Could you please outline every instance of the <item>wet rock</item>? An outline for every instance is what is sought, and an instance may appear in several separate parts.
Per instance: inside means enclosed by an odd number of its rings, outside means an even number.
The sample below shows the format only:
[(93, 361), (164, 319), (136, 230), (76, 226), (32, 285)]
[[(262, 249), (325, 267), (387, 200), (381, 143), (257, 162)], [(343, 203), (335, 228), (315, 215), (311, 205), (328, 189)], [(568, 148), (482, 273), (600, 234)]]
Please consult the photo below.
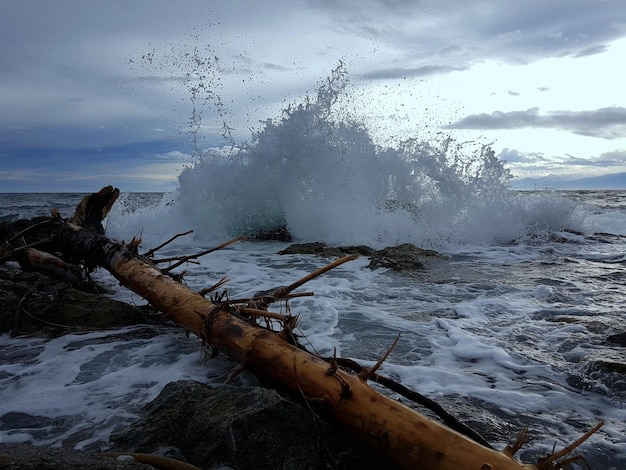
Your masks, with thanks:
[(57, 336), (72, 331), (94, 328), (118, 327), (135, 324), (163, 324), (163, 316), (151, 308), (131, 305), (91, 292), (87, 292), (70, 287), (43, 274), (32, 272), (23, 272), (13, 266), (1, 266), (0, 271), (0, 332), (11, 332), (13, 336), (23, 334), (34, 335)]
[(288, 228), (288, 227), (283, 225), (272, 229), (264, 230), (260, 230), (256, 232), (249, 237), (249, 239), (257, 241), (270, 241), (289, 242), (293, 242), (293, 237)]
[(294, 244), (279, 252), (280, 255), (291, 254), (310, 254), (330, 258), (336, 258), (351, 254), (366, 256), (370, 258), (370, 264), (367, 266), (371, 269), (386, 268), (401, 272), (406, 272), (424, 269), (429, 259), (438, 258), (443, 258), (440, 254), (434, 251), (421, 249), (409, 243), (388, 247), (378, 251), (366, 246), (349, 246), (331, 247), (319, 242), (314, 243)]
[(371, 256), (376, 251), (366, 246), (348, 246), (332, 247), (320, 242), (311, 242), (313, 243), (293, 244), (278, 253), (282, 255), (295, 254), (310, 254), (328, 258), (337, 258), (352, 254), (367, 256)]
[(205, 467), (220, 464), (235, 465), (239, 468), (307, 468), (309, 456), (319, 456), (317, 438), (309, 431), (315, 428), (311, 416), (298, 406), (280, 398), (276, 392), (257, 388), (218, 387), (214, 389), (196, 382), (176, 382), (166, 386), (158, 397), (142, 411), (140, 420), (127, 432), (112, 438), (113, 445), (126, 451), (151, 452), (160, 447), (169, 446), (178, 448), (191, 464)]
[(570, 386), (583, 390), (591, 390), (602, 395), (622, 398), (626, 398), (626, 360), (621, 350), (606, 348), (585, 358), (578, 374), (568, 376), (567, 381)]
[(208, 468), (223, 465), (240, 470), (263, 468), (282, 469), (307, 469), (346, 468), (383, 469), (385, 464), (368, 455), (349, 438), (330, 434), (329, 427), (307, 409), (283, 398), (275, 391), (258, 387), (240, 387), (228, 385), (213, 387), (193, 381), (181, 381), (168, 384), (154, 401), (144, 407), (137, 422), (128, 429), (111, 437), (113, 448), (128, 452), (152, 452), (160, 448), (178, 449), (188, 462), (202, 468)]
[(409, 243), (396, 246), (384, 248), (383, 250), (377, 251), (371, 256), (371, 261), (369, 265), (370, 269), (387, 268), (397, 271), (403, 272), (424, 269), (428, 258), (436, 257), (441, 258), (441, 255), (434, 251), (430, 250), (424, 250)]
[(607, 338), (607, 342), (621, 347), (626, 347), (626, 332), (622, 332), (617, 334), (611, 335)]
[(131, 459), (115, 459), (98, 457), (76, 451), (66, 449), (41, 447), (23, 444), (0, 444), (0, 470), (74, 470), (82, 470), (86, 469), (97, 470), (153, 470), (152, 466), (137, 463)]
[(27, 245), (34, 242), (40, 242), (47, 239), (54, 240), (54, 222), (48, 217), (36, 217), (29, 220), (23, 219), (0, 221), (0, 241), (11, 241), (11, 247)]

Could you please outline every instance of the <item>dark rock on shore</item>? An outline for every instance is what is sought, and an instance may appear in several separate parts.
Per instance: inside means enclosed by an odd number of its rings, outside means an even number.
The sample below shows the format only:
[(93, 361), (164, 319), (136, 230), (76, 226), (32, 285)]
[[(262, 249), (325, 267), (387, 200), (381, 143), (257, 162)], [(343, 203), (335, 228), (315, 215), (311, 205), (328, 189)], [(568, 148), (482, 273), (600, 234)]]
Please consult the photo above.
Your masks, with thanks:
[(353, 254), (366, 256), (370, 256), (376, 251), (366, 246), (348, 246), (332, 247), (320, 242), (311, 242), (313, 243), (294, 244), (277, 253), (282, 255), (297, 254), (310, 254), (330, 258), (335, 258)]
[(280, 255), (295, 254), (310, 254), (330, 258), (337, 258), (347, 255), (354, 254), (369, 257), (371, 262), (368, 266), (370, 269), (387, 268), (396, 271), (403, 272), (407, 272), (424, 269), (429, 259), (438, 258), (442, 260), (443, 256), (436, 252), (431, 250), (423, 250), (409, 243), (377, 250), (362, 245), (358, 246), (348, 246), (332, 247), (319, 242), (314, 243), (294, 244), (279, 252)]
[(153, 470), (152, 466), (137, 463), (131, 459), (113, 459), (93, 456), (87, 453), (59, 448), (51, 448), (20, 444), (0, 444), (0, 470), (83, 470), (87, 469), (94, 470)]
[(626, 347), (626, 332), (622, 332), (617, 334), (611, 335), (607, 338), (607, 342), (608, 342), (621, 347)]
[[(180, 381), (168, 384), (157, 397), (143, 408), (137, 421), (126, 429), (111, 436), (111, 448), (101, 453), (141, 453), (167, 457), (208, 470), (245, 470), (260, 469), (319, 470), (336, 469), (384, 470), (392, 467), (379, 457), (371, 455), (362, 445), (349, 436), (333, 429), (310, 410), (280, 396), (276, 391), (260, 387), (224, 385), (212, 386), (193, 381)], [(22, 444), (0, 444), (0, 469), (23, 470), (29, 469), (56, 470), (94, 469), (99, 470), (137, 470), (154, 468), (136, 462), (129, 456), (111, 458), (65, 448), (51, 448)]]
[(424, 250), (409, 243), (396, 246), (384, 248), (383, 250), (377, 251), (371, 256), (371, 261), (369, 265), (370, 269), (387, 268), (397, 271), (403, 272), (417, 270), (425, 268), (427, 260), (434, 257), (443, 258), (440, 254), (431, 250)]
[(282, 225), (284, 226), (279, 226), (272, 229), (260, 230), (251, 235), (248, 239), (255, 241), (270, 241), (289, 242), (293, 242), (293, 237), (288, 228), (289, 227)]
[(55, 336), (78, 330), (118, 327), (135, 324), (160, 324), (164, 322), (162, 315), (149, 307), (134, 306), (102, 296), (92, 292), (86, 292), (66, 285), (45, 275), (33, 272), (22, 272), (17, 268), (6, 265), (0, 267), (0, 333), (10, 331), (13, 336), (21, 334)]
[(189, 463), (207, 469), (223, 465), (240, 470), (264, 468), (281, 469), (385, 469), (385, 463), (370, 456), (350, 438), (335, 433), (310, 410), (283, 398), (274, 390), (248, 386), (242, 387), (226, 385), (215, 387), (192, 381), (181, 381), (168, 384), (154, 401), (144, 407), (138, 421), (128, 429), (111, 437), (113, 450), (150, 453), (165, 448), (181, 456)]

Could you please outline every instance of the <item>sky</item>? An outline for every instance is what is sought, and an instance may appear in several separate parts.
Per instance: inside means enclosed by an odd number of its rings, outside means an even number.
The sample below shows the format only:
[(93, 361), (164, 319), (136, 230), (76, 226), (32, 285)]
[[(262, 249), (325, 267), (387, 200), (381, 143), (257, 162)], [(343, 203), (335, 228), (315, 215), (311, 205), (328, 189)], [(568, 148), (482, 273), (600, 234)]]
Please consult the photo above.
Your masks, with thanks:
[[(263, 120), (279, 117), (282, 108), (309, 95), (341, 60), (350, 73), (351, 111), (361, 116), (382, 143), (412, 136), (448, 135), (460, 141), (475, 140), (489, 144), (517, 178), (575, 179), (626, 172), (626, 66), (626, 3), (622, 0), (336, 0), (213, 0), (1, 0), (0, 5), (0, 192), (92, 192), (109, 183), (125, 191), (174, 191), (181, 168), (191, 162), (194, 149), (223, 145), (224, 124), (237, 141), (247, 141)], [(195, 134), (190, 133), (193, 111), (203, 119)]]

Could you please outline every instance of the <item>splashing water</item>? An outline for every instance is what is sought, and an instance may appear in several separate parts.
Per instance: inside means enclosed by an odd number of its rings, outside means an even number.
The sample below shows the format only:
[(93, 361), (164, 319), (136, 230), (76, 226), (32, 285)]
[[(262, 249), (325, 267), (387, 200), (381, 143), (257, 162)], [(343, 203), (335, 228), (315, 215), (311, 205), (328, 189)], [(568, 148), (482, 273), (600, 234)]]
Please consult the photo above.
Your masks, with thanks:
[(509, 190), (510, 173), (489, 147), (470, 142), (458, 143), (446, 136), (433, 143), (414, 138), (406, 139), (393, 146), (383, 147), (375, 143), (367, 127), (339, 107), (348, 82), (346, 69), (341, 63), (318, 88), (314, 97), (306, 97), (301, 103), (288, 106), (279, 118), (267, 120), (247, 144), (207, 152), (194, 165), (184, 169), (179, 178), (178, 203), (191, 223), (230, 235), (248, 234), (285, 225), (298, 240), (320, 240), (330, 243), (362, 243), (376, 246), (408, 241), (433, 246), (451, 243), (488, 243), (508, 241), (524, 236), (530, 231), (543, 230), (579, 229), (570, 217), (575, 205), (560, 201), (551, 203), (544, 197), (539, 201)]

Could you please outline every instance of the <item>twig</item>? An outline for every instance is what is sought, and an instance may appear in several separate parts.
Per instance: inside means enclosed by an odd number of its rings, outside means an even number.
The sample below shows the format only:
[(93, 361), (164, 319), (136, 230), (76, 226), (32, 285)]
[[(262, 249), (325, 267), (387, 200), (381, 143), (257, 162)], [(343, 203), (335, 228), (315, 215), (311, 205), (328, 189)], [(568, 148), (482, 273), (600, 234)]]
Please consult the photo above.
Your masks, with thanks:
[[(488, 448), (493, 448), (480, 434), (451, 415), (440, 405), (436, 402), (425, 396), (408, 388), (403, 385), (388, 378), (375, 373), (369, 375), (371, 380), (412, 401), (427, 408), (433, 412), (449, 427), (472, 439), (476, 442)], [(334, 360), (341, 366), (360, 374), (365, 368), (353, 360), (345, 358), (335, 358)], [(324, 358), (329, 363), (332, 359), (330, 358)]]
[(322, 274), (340, 265), (358, 258), (358, 255), (347, 255), (313, 272), (297, 281), (293, 283), (287, 287), (290, 292)]
[(224, 275), (218, 282), (211, 286), (207, 288), (201, 289), (198, 293), (203, 296), (218, 289), (228, 282), (228, 277)]
[(150, 250), (143, 255), (148, 258), (149, 258), (153, 256), (155, 252), (166, 246), (168, 244), (172, 242), (177, 238), (183, 236), (193, 233), (193, 230), (188, 230), (188, 231), (181, 233), (175, 235), (160, 245)]
[(245, 363), (243, 364), (238, 364), (229, 374), (226, 379), (224, 383), (226, 384), (230, 384), (237, 377), (246, 370), (247, 367)]
[(365, 367), (358, 375), (360, 379), (366, 381), (370, 379), (376, 372), (387, 358), (397, 344), (400, 338), (400, 334), (399, 332), (396, 338), (391, 346), (379, 360), (374, 366), (374, 367), (370, 369)]
[[(162, 270), (165, 273), (167, 273), (173, 269), (193, 259), (198, 258), (205, 255), (210, 253), (224, 248), (238, 241), (245, 239), (245, 237), (237, 237), (212, 248), (196, 254), (183, 257), (176, 263)], [(161, 261), (152, 261), (156, 264), (164, 261), (160, 260)]]
[(567, 457), (569, 454), (583, 443), (603, 426), (604, 422), (600, 421), (591, 429), (578, 439), (571, 444), (563, 448), (561, 451), (553, 453), (544, 459), (539, 459), (538, 470), (549, 470), (557, 468), (552, 464), (557, 463), (559, 469), (562, 464), (556, 462), (559, 458)]
[(21, 310), (28, 316), (37, 321), (49, 326), (65, 329), (71, 330), (75, 327), (70, 326), (47, 321), (40, 318), (30, 313), (23, 307), (21, 307)]
[(242, 307), (237, 309), (240, 313), (252, 316), (256, 316), (269, 318), (277, 320), (283, 322), (288, 322), (288, 317), (284, 315), (264, 310), (246, 307)]
[(229, 304), (254, 303), (260, 300), (263, 301), (268, 301), (271, 303), (277, 300), (284, 299), (289, 299), (301, 297), (313, 296), (315, 294), (312, 292), (301, 292), (299, 293), (290, 293), (280, 298), (280, 299), (267, 294), (263, 295), (258, 295), (258, 294), (251, 298), (239, 299), (230, 299), (228, 302)]
[[(307, 282), (336, 267), (347, 262), (358, 258), (358, 255), (348, 255), (337, 260), (321, 268), (320, 268), (288, 286), (282, 286), (269, 290), (256, 293), (253, 298), (248, 300), (256, 302), (261, 308), (266, 308), (272, 303), (278, 300), (291, 298), (296, 295), (291, 294), (291, 291), (301, 286)], [(304, 295), (313, 295), (313, 293), (305, 293)]]
[(22, 236), (29, 231), (51, 223), (54, 219), (47, 219), (40, 222), (34, 224), (28, 227), (27, 227), (21, 231), (5, 241), (5, 243), (10, 244), (10, 242)]
[(11, 337), (16, 337), (19, 333), (19, 325), (22, 311), (24, 311), (23, 305), (25, 301), (28, 296), (32, 291), (35, 288), (33, 287), (26, 292), (19, 301), (17, 305), (15, 315), (13, 319), (12, 327), (11, 332)]
[(527, 439), (529, 427), (528, 422), (524, 427), (519, 433), (517, 437), (515, 442), (511, 445), (507, 445), (503, 452), (507, 454), (512, 457), (513, 457), (516, 452), (519, 451)]
[(134, 458), (132, 459), (139, 463), (150, 465), (154, 468), (158, 468), (162, 470), (200, 470), (200, 468), (182, 461), (168, 457), (157, 455), (143, 453), (123, 452), (109, 452), (105, 453), (93, 454), (97, 457), (113, 458), (115, 459), (126, 456)]

